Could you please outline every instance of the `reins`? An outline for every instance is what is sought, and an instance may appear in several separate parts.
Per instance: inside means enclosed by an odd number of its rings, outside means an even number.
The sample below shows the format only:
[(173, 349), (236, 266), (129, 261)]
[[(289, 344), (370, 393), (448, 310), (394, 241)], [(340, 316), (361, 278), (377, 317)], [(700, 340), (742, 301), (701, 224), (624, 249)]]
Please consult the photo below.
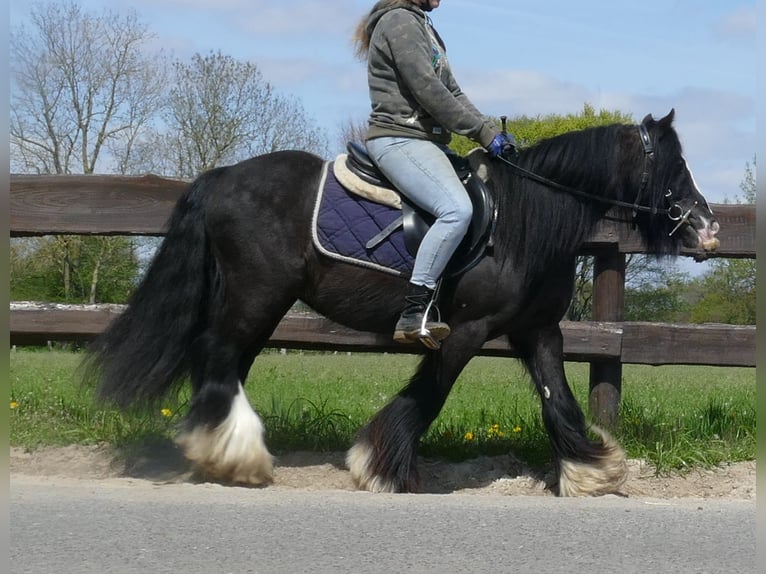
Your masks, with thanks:
[[(511, 161), (501, 155), (496, 157), (513, 169), (520, 176), (544, 185), (550, 188), (590, 200), (633, 210), (634, 214), (639, 211), (649, 213), (653, 215), (666, 215), (674, 221), (684, 216), (674, 217), (670, 214), (673, 208), (662, 208), (639, 205), (638, 202), (649, 182), (648, 163), (654, 156), (654, 145), (645, 125), (641, 124), (638, 127), (642, 144), (644, 148), (644, 167), (641, 176), (641, 186), (636, 197), (636, 201), (632, 203), (603, 197), (560, 184), (526, 169)], [(674, 205), (680, 210), (680, 206)]]
[[(677, 223), (669, 234), (670, 237), (687, 222), (693, 207), (697, 205), (696, 200), (692, 207), (685, 211), (679, 203), (674, 203), (668, 208), (662, 208), (640, 205), (639, 201), (647, 187), (650, 179), (648, 165), (654, 158), (655, 147), (646, 125), (642, 123), (637, 126), (641, 142), (644, 149), (644, 163), (639, 191), (633, 203), (602, 197), (563, 185), (530, 171), (507, 159), (502, 154), (496, 157), (506, 164), (522, 177), (529, 179), (550, 188), (568, 193), (586, 199), (632, 210), (634, 223), (637, 212), (644, 212), (653, 215), (666, 215), (672, 221)], [(506, 134), (506, 117), (502, 116), (502, 131)], [(670, 201), (673, 192), (669, 188), (665, 196)]]

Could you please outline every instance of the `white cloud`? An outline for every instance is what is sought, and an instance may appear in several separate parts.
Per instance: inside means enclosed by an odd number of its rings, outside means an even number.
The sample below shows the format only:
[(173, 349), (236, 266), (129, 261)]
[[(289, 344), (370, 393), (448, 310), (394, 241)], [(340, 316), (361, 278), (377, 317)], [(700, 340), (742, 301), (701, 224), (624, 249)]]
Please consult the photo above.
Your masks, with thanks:
[(192, 8), (204, 8), (208, 5), (211, 9), (224, 12), (223, 17), (230, 19), (232, 26), (245, 32), (271, 36), (279, 36), (283, 41), (285, 35), (292, 34), (303, 35), (295, 41), (303, 42), (312, 35), (323, 34), (350, 34), (361, 14), (352, 0), (334, 0), (330, 2), (319, 0), (296, 0), (286, 4), (267, 0), (171, 0)]
[(489, 115), (535, 115), (578, 113), (586, 102), (598, 109), (618, 110), (632, 115), (635, 121), (640, 121), (647, 113), (659, 118), (674, 108), (676, 112), (675, 124), (687, 158), (704, 193), (711, 202), (719, 202), (738, 194), (746, 163), (751, 160), (756, 150), (754, 123), (755, 105), (754, 99), (733, 92), (692, 87), (685, 87), (663, 94), (648, 95), (618, 91), (603, 91), (564, 81), (536, 72), (507, 70), (482, 72), (471, 70), (461, 70), (462, 87), (480, 110)]
[(315, 92), (319, 88), (328, 88), (334, 93), (350, 94), (367, 101), (367, 91), (366, 74), (363, 68), (346, 66), (340, 64), (308, 58), (281, 58), (259, 57), (255, 62), (266, 80), (281, 89), (290, 90), (297, 88), (305, 88)]
[(755, 45), (756, 37), (756, 25), (757, 19), (755, 6), (750, 6), (746, 7), (742, 7), (726, 15), (724, 19), (718, 23), (715, 30), (715, 34), (717, 38), (727, 41), (741, 42), (750, 45)]
[(576, 112), (582, 108), (582, 103), (588, 99), (589, 91), (582, 86), (558, 80), (542, 73), (530, 71), (506, 70), (482, 71), (462, 70), (460, 76), (462, 89), (484, 113), (496, 115), (504, 114), (510, 116), (522, 114), (529, 116), (534, 116), (539, 114)]
[(134, 0), (130, 2), (123, 0), (113, 0), (112, 5), (135, 8), (141, 5), (152, 8), (167, 8), (181, 12), (192, 12), (207, 13), (219, 23), (224, 23), (232, 29), (251, 34), (278, 37), (284, 40), (287, 34), (302, 34), (295, 41), (304, 42), (313, 35), (340, 34), (350, 35), (357, 22), (364, 14), (353, 0), (335, 0), (331, 2), (320, 0), (294, 0), (287, 4), (270, 0)]

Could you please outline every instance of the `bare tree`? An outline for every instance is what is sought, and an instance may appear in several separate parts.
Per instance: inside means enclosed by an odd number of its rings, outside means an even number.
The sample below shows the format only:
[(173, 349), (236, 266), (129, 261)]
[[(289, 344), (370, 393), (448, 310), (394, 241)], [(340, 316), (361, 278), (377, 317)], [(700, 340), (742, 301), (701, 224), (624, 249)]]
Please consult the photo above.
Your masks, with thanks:
[(212, 167), (242, 160), (255, 155), (283, 149), (301, 149), (324, 155), (327, 149), (326, 139), (322, 131), (313, 126), (299, 102), (276, 92), (272, 85), (265, 81), (255, 64), (238, 61), (219, 52), (204, 56), (196, 54), (190, 63), (174, 62), (174, 77), (167, 102), (166, 121), (169, 135), (164, 137), (165, 148), (175, 167), (175, 176), (191, 178)]
[(350, 119), (348, 119), (340, 125), (338, 129), (338, 139), (339, 149), (345, 150), (347, 142), (351, 141), (360, 142), (364, 142), (365, 141), (368, 129), (368, 124), (367, 120), (357, 121)]
[[(165, 83), (160, 68), (143, 50), (153, 37), (133, 12), (123, 17), (108, 10), (98, 16), (86, 13), (74, 2), (31, 3), (28, 25), (22, 25), (12, 31), (10, 46), (10, 66), (12, 75), (10, 134), (12, 169), (28, 173), (94, 173), (98, 167), (102, 171), (125, 171), (129, 165), (134, 144), (157, 116)], [(54, 239), (65, 296), (72, 294), (71, 282), (85, 242), (96, 243), (94, 252), (104, 257), (117, 251), (122, 238), (82, 238), (69, 236)], [(93, 265), (88, 300), (95, 302), (102, 261)]]
[(566, 314), (566, 320), (579, 321), (587, 320), (591, 317), (593, 290), (593, 276), (594, 260), (593, 256), (578, 256), (577, 260), (574, 284), (573, 296), (568, 310)]
[[(108, 11), (99, 16), (84, 13), (77, 4), (52, 2), (47, 4), (32, 4), (30, 14), (31, 29), (23, 25), (12, 31), (10, 61), (13, 81), (10, 130), (13, 157), (21, 171), (43, 173), (94, 173), (100, 159), (105, 162), (104, 146), (114, 142), (113, 150), (121, 149), (117, 142), (131, 142), (158, 112), (164, 81), (155, 62), (141, 51), (153, 37), (133, 12), (124, 17)], [(131, 146), (123, 144), (123, 157), (115, 158), (118, 165), (126, 162)]]

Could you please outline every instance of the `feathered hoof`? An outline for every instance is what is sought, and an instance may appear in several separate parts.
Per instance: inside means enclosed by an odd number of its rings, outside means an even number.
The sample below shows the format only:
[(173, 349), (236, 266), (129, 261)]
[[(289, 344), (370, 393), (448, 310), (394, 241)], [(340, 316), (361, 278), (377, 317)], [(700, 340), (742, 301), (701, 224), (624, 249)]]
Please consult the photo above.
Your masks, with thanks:
[(249, 445), (240, 442), (222, 439), (220, 428), (212, 430), (199, 428), (179, 435), (176, 441), (183, 450), (186, 458), (192, 462), (204, 479), (222, 483), (261, 486), (273, 483), (273, 458), (265, 447), (256, 443), (259, 441), (250, 441)]
[(258, 486), (273, 483), (273, 458), (265, 445), (263, 424), (258, 416), (250, 406), (241, 388), (233, 401), (229, 415), (220, 425), (214, 428), (199, 426), (185, 430), (175, 440), (183, 450), (185, 455), (198, 469), (204, 478), (224, 483)]
[(347, 467), (350, 471), (353, 482), (358, 489), (365, 490), (375, 493), (389, 493), (414, 492), (417, 488), (416, 479), (411, 480), (409, 485), (404, 480), (387, 478), (372, 473), (373, 448), (364, 443), (357, 443), (351, 447), (347, 453), (346, 460)]
[(565, 459), (561, 461), (558, 483), (558, 495), (564, 497), (599, 496), (609, 494), (622, 494), (622, 488), (628, 476), (628, 470), (625, 452), (617, 442), (604, 430), (594, 426), (592, 430), (601, 437), (603, 448), (603, 453), (594, 463), (587, 463)]

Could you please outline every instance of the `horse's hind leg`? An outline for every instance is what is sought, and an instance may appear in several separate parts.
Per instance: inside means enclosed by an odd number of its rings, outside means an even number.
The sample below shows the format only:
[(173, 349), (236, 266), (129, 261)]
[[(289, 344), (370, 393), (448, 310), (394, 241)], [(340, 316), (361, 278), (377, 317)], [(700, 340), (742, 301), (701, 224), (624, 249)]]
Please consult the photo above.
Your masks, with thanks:
[(183, 450), (185, 455), (206, 478), (227, 483), (250, 484), (256, 485), (272, 482), (273, 462), (264, 440), (265, 428), (260, 418), (250, 405), (243, 388), (243, 379), (239, 375), (238, 365), (242, 352), (235, 344), (226, 342), (217, 335), (207, 332), (196, 342), (195, 351), (198, 355), (192, 378), (193, 393), (190, 411), (176, 440)]
[(526, 363), (542, 402), (542, 417), (552, 445), (558, 477), (558, 495), (563, 496), (579, 496), (618, 493), (627, 478), (627, 468), (624, 451), (607, 432), (593, 425), (589, 429), (599, 437), (595, 440), (589, 439), (584, 415), (567, 382), (563, 366), (563, 338), (560, 330), (557, 326), (537, 333), (535, 338), (515, 345), (522, 351)]
[(195, 345), (196, 362), (192, 369), (192, 383), (193, 393), (190, 411), (183, 428), (177, 439), (185, 454), (207, 478), (227, 483), (260, 485), (271, 482), (273, 477), (273, 459), (266, 446), (264, 438), (265, 428), (260, 418), (248, 401), (243, 386), (246, 376), (255, 357), (261, 350), (290, 304), (286, 302), (272, 302), (268, 311), (239, 310), (236, 317), (224, 314), (211, 328), (200, 336)]

